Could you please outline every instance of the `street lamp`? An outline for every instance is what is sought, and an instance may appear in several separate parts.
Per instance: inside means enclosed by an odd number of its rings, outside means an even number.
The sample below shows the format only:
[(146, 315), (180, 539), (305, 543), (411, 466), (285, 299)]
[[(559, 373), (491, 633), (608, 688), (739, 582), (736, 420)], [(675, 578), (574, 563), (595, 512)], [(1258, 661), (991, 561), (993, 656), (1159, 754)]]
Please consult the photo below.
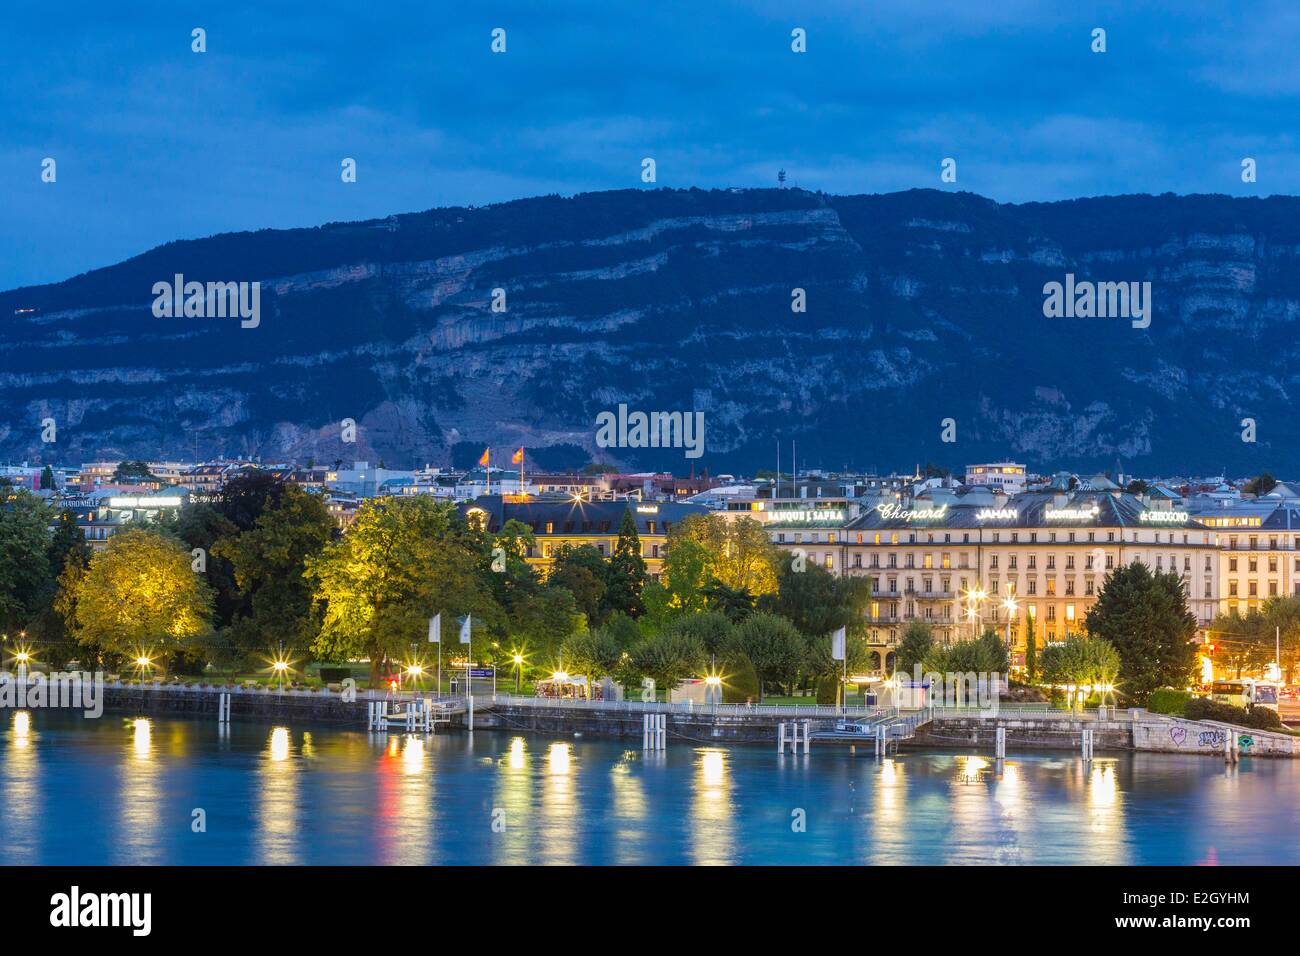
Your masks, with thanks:
[(1011, 625), (1014, 617), (1018, 609), (1018, 605), (1012, 593), (1002, 601), (1003, 608), (1007, 611), (1006, 638), (1006, 645), (1009, 652), (1012, 646)]
[(705, 681), (707, 692), (715, 713), (721, 696), (721, 691), (722, 679), (720, 675), (714, 674), (710, 674), (705, 677)]
[(516, 692), (518, 695), (521, 691), (521, 667), (524, 659), (522, 654), (515, 652), (512, 657), (516, 672)]

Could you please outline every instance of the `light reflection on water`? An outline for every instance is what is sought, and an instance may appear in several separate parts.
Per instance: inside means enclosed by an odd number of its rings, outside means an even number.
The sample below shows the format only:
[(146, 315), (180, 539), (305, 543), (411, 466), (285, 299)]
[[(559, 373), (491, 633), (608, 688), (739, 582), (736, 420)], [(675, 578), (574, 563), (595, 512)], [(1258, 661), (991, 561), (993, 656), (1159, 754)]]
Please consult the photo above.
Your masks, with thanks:
[(28, 711), (18, 710), (12, 714), (8, 744), (4, 751), (4, 762), (0, 784), (6, 796), (4, 818), (5, 863), (32, 864), (40, 862), (40, 850), (36, 825), (40, 804), (39, 795), (43, 783), (37, 748)]
[[(85, 720), (78, 715), (17, 712), (0, 723), (0, 863), (317, 863), (422, 864), (1083, 863), (1113, 865), (1136, 863), (1300, 863), (1300, 846), (1288, 836), (1300, 825), (1300, 763), (1249, 758), (1234, 769), (1215, 759), (1176, 755), (1103, 756), (1087, 763), (1072, 754), (1017, 755), (1003, 762), (975, 754), (909, 753), (882, 759), (827, 747), (796, 757), (775, 755), (768, 747), (725, 748), (670, 741), (667, 752), (644, 752), (629, 742), (506, 734), (374, 735), (331, 727), (273, 727), (167, 718)], [(191, 831), (191, 811), (198, 806), (207, 812), (207, 833)], [(801, 809), (806, 828), (791, 826)]]
[(121, 865), (156, 864), (164, 861), (156, 835), (159, 824), (159, 775), (161, 771), (155, 760), (155, 743), (153, 737), (153, 723), (150, 719), (140, 718), (129, 722), (129, 742), (121, 749), (122, 755), (117, 796), (119, 808), (116, 837), (114, 841), (115, 863)]

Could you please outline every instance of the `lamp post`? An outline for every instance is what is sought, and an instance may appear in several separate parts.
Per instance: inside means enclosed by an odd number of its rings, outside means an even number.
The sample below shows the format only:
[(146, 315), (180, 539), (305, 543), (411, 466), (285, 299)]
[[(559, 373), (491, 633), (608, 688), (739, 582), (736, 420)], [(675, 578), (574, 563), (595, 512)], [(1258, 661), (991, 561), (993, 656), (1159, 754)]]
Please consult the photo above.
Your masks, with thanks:
[(520, 653), (515, 653), (512, 658), (516, 672), (516, 694), (521, 694), (521, 666), (523, 662), (523, 657)]

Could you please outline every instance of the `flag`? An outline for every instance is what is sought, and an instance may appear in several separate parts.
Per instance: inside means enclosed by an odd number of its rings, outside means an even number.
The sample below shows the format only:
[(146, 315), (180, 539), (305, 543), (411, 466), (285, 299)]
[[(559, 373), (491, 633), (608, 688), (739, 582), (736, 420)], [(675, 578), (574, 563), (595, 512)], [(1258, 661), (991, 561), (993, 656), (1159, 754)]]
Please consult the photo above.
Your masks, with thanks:
[(845, 651), (846, 629), (842, 627), (832, 633), (832, 659), (841, 661), (845, 660), (846, 655)]
[(436, 643), (440, 643), (441, 629), (441, 614), (439, 613), (430, 619), (428, 633), (428, 642)]
[(471, 641), (471, 616), (467, 615), (462, 624), (459, 637), (460, 643), (469, 644)]
[(524, 460), (524, 448), (520, 447), (512, 456), (511, 460), (512, 464), (521, 464)]
[(488, 467), (490, 462), (490, 447), (486, 448), (479, 460), (479, 465), (483, 467)]

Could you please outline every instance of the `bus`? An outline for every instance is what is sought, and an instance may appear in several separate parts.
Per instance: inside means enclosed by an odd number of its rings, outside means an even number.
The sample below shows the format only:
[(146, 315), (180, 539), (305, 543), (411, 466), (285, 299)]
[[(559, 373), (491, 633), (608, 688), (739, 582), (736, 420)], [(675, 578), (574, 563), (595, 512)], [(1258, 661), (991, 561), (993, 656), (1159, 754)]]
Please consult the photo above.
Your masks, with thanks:
[(1211, 688), (1211, 696), (1214, 701), (1246, 708), (1257, 706), (1274, 710), (1278, 710), (1279, 692), (1278, 685), (1249, 678), (1215, 681)]

